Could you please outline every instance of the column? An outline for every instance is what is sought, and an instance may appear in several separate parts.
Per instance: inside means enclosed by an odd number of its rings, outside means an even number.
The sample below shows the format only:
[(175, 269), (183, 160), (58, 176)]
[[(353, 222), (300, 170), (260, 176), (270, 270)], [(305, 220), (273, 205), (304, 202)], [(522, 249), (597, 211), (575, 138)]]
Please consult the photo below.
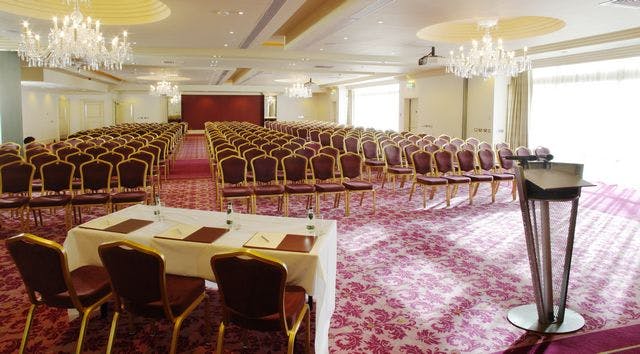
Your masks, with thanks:
[(16, 52), (0, 51), (0, 137), (2, 142), (12, 141), (18, 143), (22, 143), (23, 137), (22, 110), (21, 83), (21, 63)]

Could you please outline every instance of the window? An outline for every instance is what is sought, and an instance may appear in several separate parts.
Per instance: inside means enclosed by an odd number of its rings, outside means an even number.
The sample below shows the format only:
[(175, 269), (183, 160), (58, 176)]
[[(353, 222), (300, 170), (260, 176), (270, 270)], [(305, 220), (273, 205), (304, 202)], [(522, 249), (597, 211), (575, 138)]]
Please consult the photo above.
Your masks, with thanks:
[(640, 107), (638, 95), (640, 91), (640, 58), (616, 60), (534, 69), (532, 74), (533, 82), (529, 136), (530, 147), (545, 146), (549, 148), (556, 161), (584, 163), (584, 178), (593, 182), (598, 181), (636, 186), (640, 183), (633, 171), (637, 169), (637, 155), (636, 141), (640, 127)]
[(352, 125), (357, 126), (382, 130), (392, 129), (397, 131), (399, 128), (399, 84), (390, 84), (392, 85), (377, 86), (353, 89), (353, 106)]

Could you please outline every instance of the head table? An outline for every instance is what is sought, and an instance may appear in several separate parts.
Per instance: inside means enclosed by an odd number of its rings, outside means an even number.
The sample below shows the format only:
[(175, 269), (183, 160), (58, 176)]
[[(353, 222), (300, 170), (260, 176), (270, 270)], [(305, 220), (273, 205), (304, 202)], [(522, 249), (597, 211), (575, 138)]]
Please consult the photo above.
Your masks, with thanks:
[[(91, 221), (94, 225), (98, 222), (115, 222), (126, 219), (154, 220), (154, 222), (127, 234), (86, 228), (87, 223), (69, 230), (64, 246), (67, 253), (70, 270), (83, 265), (102, 265), (98, 253), (98, 246), (103, 243), (123, 239), (130, 240), (153, 248), (164, 255), (167, 273), (199, 277), (215, 281), (209, 261), (213, 255), (238, 250), (257, 232), (268, 232), (306, 235), (307, 220), (303, 218), (291, 218), (257, 215), (233, 214), (233, 225), (230, 230), (212, 243), (203, 243), (159, 238), (154, 237), (180, 225), (216, 227), (226, 227), (226, 214), (218, 212), (162, 207), (160, 220), (155, 216), (153, 206), (135, 205)], [(328, 353), (328, 333), (331, 319), (335, 306), (337, 224), (335, 220), (315, 220), (317, 238), (309, 253), (261, 249), (255, 251), (285, 262), (288, 270), (287, 284), (302, 286), (315, 299), (316, 319), (315, 348), (317, 353)]]

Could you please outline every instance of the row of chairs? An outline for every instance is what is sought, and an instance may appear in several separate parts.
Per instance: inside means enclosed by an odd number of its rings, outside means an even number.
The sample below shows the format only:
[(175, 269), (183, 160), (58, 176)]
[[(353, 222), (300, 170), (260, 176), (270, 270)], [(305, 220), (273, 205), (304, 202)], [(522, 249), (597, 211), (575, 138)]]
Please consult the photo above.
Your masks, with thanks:
[[(209, 333), (209, 308), (204, 279), (166, 273), (164, 256), (153, 249), (127, 240), (106, 243), (99, 246), (98, 253), (104, 267), (93, 265), (85, 265), (73, 270), (69, 270), (66, 252), (62, 246), (52, 241), (29, 234), (22, 234), (7, 239), (6, 245), (21, 275), (31, 302), (19, 350), (20, 354), (26, 351), (32, 322), (36, 308), (43, 305), (55, 308), (76, 309), (82, 317), (75, 353), (81, 353), (90, 315), (111, 300), (115, 306), (106, 350), (108, 354), (114, 350), (118, 321), (122, 314), (170, 320), (173, 326), (169, 354), (177, 351), (180, 328), (185, 318), (205, 300), (205, 332)], [(287, 267), (284, 263), (251, 251), (240, 251), (212, 256), (210, 262), (220, 294), (223, 315), (218, 329), (217, 352), (222, 354), (225, 329), (231, 324), (254, 330), (281, 330), (288, 338), (288, 353), (293, 353), (295, 337), (304, 319), (306, 328), (305, 349), (310, 353), (310, 309), (305, 288), (287, 285)]]

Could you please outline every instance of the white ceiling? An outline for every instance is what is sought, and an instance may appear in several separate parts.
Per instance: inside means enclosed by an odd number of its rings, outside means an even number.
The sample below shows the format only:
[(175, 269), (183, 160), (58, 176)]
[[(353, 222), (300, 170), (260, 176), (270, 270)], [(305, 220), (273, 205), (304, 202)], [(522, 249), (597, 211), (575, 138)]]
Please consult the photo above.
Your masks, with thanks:
[[(299, 78), (306, 81), (310, 77), (320, 85), (333, 85), (376, 77), (395, 76), (434, 68), (417, 66), (417, 59), (425, 54), (430, 46), (435, 46), (438, 54), (448, 53), (456, 44), (430, 42), (419, 39), (416, 34), (421, 28), (443, 22), (524, 16), (545, 16), (558, 18), (566, 23), (565, 27), (555, 33), (504, 43), (508, 50), (527, 46), (540, 57), (562, 56), (585, 51), (640, 44), (640, 10), (598, 5), (605, 0), (337, 0), (325, 2), (338, 4), (337, 8), (316, 21), (285, 47), (266, 47), (261, 44), (271, 39), (276, 31), (306, 2), (302, 0), (164, 0), (172, 15), (161, 21), (148, 24), (127, 26), (102, 26), (107, 37), (127, 29), (134, 43), (134, 61), (122, 70), (108, 73), (123, 80), (121, 86), (149, 83), (136, 77), (148, 75), (174, 74), (191, 79), (180, 84), (186, 92), (189, 85), (231, 85), (284, 88), (287, 84), (274, 80)], [(0, 0), (0, 48), (11, 49), (19, 38), (20, 24), (24, 17), (1, 11), (6, 8)], [(51, 21), (28, 19), (37, 32), (46, 33)], [(239, 68), (250, 68), (233, 83), (224, 83)], [(600, 36), (595, 42), (591, 37), (636, 28), (620, 36)], [(260, 20), (266, 12), (272, 13), (266, 22)], [(252, 32), (256, 38), (250, 41)]]

